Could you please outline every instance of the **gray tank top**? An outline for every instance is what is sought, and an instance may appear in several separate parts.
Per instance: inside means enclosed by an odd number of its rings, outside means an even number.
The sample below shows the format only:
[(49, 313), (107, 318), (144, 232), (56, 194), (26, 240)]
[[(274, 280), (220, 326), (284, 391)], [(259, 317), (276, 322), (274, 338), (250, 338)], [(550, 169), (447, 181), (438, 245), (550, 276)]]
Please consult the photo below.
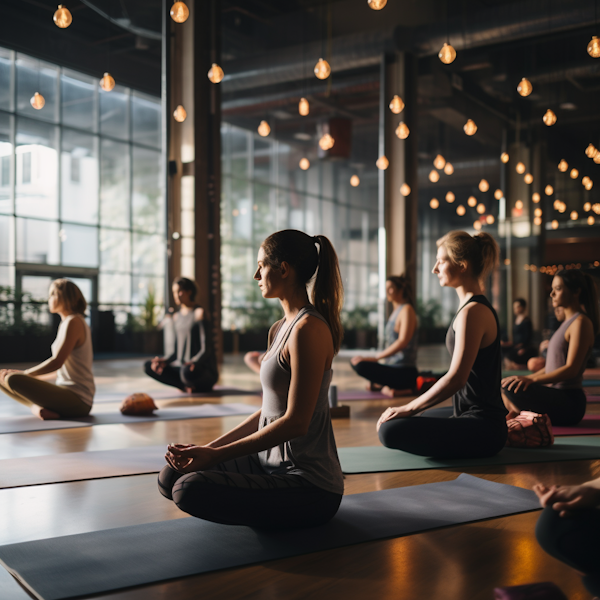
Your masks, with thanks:
[[(259, 460), (265, 471), (271, 474), (288, 474), (299, 475), (317, 487), (333, 493), (343, 494), (344, 484), (330, 417), (328, 398), (328, 392), (333, 370), (324, 371), (316, 406), (306, 435), (295, 438), (277, 446), (259, 453)], [(265, 358), (261, 364), (260, 375), (263, 392), (263, 402), (259, 425), (260, 429), (282, 417), (286, 413), (291, 376), (291, 369), (282, 355), (282, 351), (295, 325), (303, 318), (309, 315), (326, 322), (324, 318), (311, 306), (302, 308), (289, 327), (285, 328), (283, 322)]]
[[(414, 330), (413, 335), (407, 346), (402, 350), (391, 356), (385, 359), (385, 364), (392, 366), (415, 367), (417, 359), (418, 327)], [(393, 312), (390, 316), (386, 324), (385, 331), (385, 346), (388, 347), (398, 339), (399, 334), (395, 329), (395, 324), (399, 314), (405, 304), (400, 304)]]
[[(565, 338), (565, 334), (568, 328), (575, 319), (582, 314), (578, 312), (571, 318), (563, 322), (550, 339), (548, 345), (545, 372), (549, 373), (565, 365), (567, 357), (568, 349), (569, 345)], [(590, 347), (577, 376), (572, 379), (552, 384), (550, 387), (561, 389), (582, 389), (583, 373), (592, 351), (592, 347)]]

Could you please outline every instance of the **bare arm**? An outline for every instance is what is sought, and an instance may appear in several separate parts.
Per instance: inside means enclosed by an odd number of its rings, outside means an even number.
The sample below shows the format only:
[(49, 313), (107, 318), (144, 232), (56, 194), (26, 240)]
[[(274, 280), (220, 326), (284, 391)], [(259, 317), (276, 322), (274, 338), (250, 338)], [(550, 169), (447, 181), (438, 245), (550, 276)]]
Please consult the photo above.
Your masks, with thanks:
[(400, 311), (395, 324), (398, 334), (398, 339), (392, 343), (389, 347), (377, 354), (376, 359), (378, 360), (392, 356), (408, 346), (415, 332), (417, 322), (415, 310), (409, 303)]
[(36, 377), (54, 372), (61, 368), (65, 361), (74, 349), (84, 343), (86, 334), (85, 326), (80, 318), (74, 318), (69, 321), (64, 341), (56, 355), (50, 358), (38, 365), (24, 371), (25, 374)]

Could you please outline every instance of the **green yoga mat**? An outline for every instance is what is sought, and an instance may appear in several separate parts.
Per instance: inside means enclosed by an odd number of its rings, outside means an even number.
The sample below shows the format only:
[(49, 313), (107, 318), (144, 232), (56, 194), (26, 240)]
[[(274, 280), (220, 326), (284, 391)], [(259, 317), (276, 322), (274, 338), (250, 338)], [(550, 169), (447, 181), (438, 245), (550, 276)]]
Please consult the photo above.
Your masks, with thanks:
[(489, 458), (440, 460), (414, 455), (409, 453), (380, 446), (372, 447), (360, 447), (338, 448), (338, 452), (343, 472), (349, 474), (451, 468), (462, 468), (472, 466), (502, 465), (543, 462), (594, 459), (600, 459), (600, 437), (582, 436), (556, 438), (554, 445), (548, 448), (533, 449), (517, 448), (504, 448), (498, 455)]

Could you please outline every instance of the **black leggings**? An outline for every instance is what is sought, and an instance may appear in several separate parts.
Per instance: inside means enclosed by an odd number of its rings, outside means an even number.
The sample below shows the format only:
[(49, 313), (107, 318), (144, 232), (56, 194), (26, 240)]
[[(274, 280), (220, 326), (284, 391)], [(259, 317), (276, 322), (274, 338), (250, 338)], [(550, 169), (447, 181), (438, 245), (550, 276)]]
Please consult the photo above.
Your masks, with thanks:
[(218, 380), (219, 376), (217, 372), (209, 371), (202, 368), (197, 363), (192, 371), (189, 366), (175, 367), (167, 364), (160, 375), (151, 369), (151, 361), (144, 362), (144, 370), (147, 375), (158, 381), (167, 385), (173, 386), (185, 391), (185, 388), (189, 387), (195, 392), (206, 392), (211, 390)]
[(505, 445), (507, 437), (507, 428), (505, 422), (482, 418), (466, 417), (452, 418), (453, 410), (451, 406), (428, 410), (418, 416), (391, 420), (382, 424), (379, 430), (379, 439), (384, 446), (418, 455), (442, 459), (491, 457), (498, 453)]
[(214, 469), (185, 474), (178, 473), (169, 466), (164, 467), (158, 477), (159, 490), (163, 496), (174, 501), (181, 510), (195, 517), (219, 523), (235, 525), (245, 525), (256, 528), (278, 530), (318, 526), (327, 522), (337, 513), (343, 495), (326, 491), (313, 485), (299, 475), (270, 475), (263, 470), (256, 456), (252, 455), (219, 464)]
[(570, 517), (560, 517), (558, 512), (548, 506), (543, 511), (536, 525), (536, 536), (541, 546), (547, 553), (577, 570), (584, 573), (583, 582), (588, 591), (595, 596), (600, 596), (600, 508), (573, 511)]
[(524, 391), (512, 392), (503, 387), (502, 392), (519, 410), (525, 410), (548, 415), (553, 425), (560, 426), (574, 426), (582, 420), (586, 410), (586, 396), (582, 389), (560, 389), (544, 386), (540, 384), (533, 383)]
[(357, 374), (373, 383), (383, 386), (388, 386), (394, 390), (414, 389), (416, 385), (416, 381), (418, 374), (417, 367), (412, 367), (385, 365), (369, 361), (363, 361), (355, 365), (350, 364)]

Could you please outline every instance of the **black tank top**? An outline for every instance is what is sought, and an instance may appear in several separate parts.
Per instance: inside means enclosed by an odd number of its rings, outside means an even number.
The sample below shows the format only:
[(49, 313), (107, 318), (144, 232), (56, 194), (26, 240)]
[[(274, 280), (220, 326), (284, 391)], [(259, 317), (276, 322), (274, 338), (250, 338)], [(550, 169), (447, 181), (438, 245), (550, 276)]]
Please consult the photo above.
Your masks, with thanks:
[(452, 326), (460, 311), (471, 302), (478, 302), (489, 308), (493, 314), (497, 325), (497, 335), (495, 340), (488, 346), (479, 350), (467, 380), (467, 384), (453, 396), (454, 416), (484, 418), (505, 422), (507, 411), (503, 403), (501, 395), (501, 362), (500, 327), (496, 312), (484, 295), (474, 295), (458, 310), (451, 323), (446, 336), (446, 346), (452, 356), (455, 345), (455, 333)]

